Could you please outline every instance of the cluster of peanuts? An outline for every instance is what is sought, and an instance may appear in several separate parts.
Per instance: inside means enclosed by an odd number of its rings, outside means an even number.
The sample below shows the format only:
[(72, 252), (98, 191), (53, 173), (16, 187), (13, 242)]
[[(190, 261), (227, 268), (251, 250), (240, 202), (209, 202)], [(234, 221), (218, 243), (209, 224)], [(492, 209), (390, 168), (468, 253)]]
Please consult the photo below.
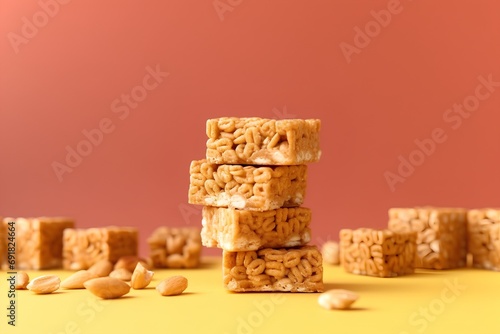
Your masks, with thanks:
[(492, 270), (500, 271), (500, 209), (485, 209), (483, 210), (471, 210), (468, 214), (469, 229), (468, 248), (473, 260), (472, 264), (474, 267)]
[(388, 230), (375, 230), (367, 228), (361, 228), (356, 230), (344, 229), (340, 231), (341, 262), (347, 272), (370, 276), (389, 277), (409, 274), (414, 272), (414, 265), (416, 250), (416, 232), (395, 232)]
[(162, 227), (158, 227), (147, 240), (150, 250), (150, 259), (155, 268), (194, 268), (199, 265), (201, 250), (201, 242), (200, 229), (193, 227), (174, 228)]
[(138, 232), (136, 228), (114, 227), (106, 227), (102, 228), (74, 229), (73, 228), (65, 229), (63, 235), (63, 265), (64, 269), (73, 270), (80, 270), (87, 269), (95, 263), (101, 260), (108, 260), (114, 263), (122, 256), (137, 255), (138, 245)]
[(415, 265), (418, 268), (437, 269), (447, 269), (464, 267), (466, 265), (467, 251), (467, 210), (463, 209), (443, 209), (435, 210), (428, 208), (394, 209), (389, 210), (389, 219), (388, 228), (395, 231), (413, 231), (417, 232), (417, 255)]
[[(302, 203), (306, 185), (306, 175), (307, 169), (306, 165), (290, 166), (276, 166), (266, 167), (234, 165), (216, 165), (203, 160), (192, 161), (190, 168), (190, 181), (189, 198), (191, 204), (214, 204), (206, 201), (212, 201), (215, 197), (221, 206), (244, 205), (248, 207), (273, 209), (284, 205), (294, 206)], [(270, 203), (270, 196), (278, 197), (279, 203)]]
[[(208, 139), (206, 144), (207, 148), (206, 156), (209, 161), (215, 163), (227, 163), (229, 164), (250, 162), (257, 163), (259, 158), (264, 160), (262, 164), (267, 164), (276, 160), (282, 159), (283, 161), (274, 161), (275, 163), (280, 162), (285, 163), (286, 157), (297, 153), (297, 148), (296, 146), (298, 138), (307, 138), (317, 143), (317, 138), (308, 138), (316, 136), (319, 130), (319, 122), (315, 120), (303, 120), (303, 126), (297, 126), (297, 121), (279, 120), (255, 118), (245, 118), (226, 117), (222, 118), (208, 120), (206, 126), (206, 132)], [(271, 152), (280, 152), (272, 157)], [(309, 160), (316, 159), (310, 155)]]
[(323, 274), (321, 253), (314, 247), (305, 247), (293, 250), (265, 248), (257, 251), (237, 252), (224, 252), (224, 283), (233, 291), (251, 291), (255, 288), (255, 291), (299, 291), (304, 287), (311, 289), (322, 290), (322, 278)]

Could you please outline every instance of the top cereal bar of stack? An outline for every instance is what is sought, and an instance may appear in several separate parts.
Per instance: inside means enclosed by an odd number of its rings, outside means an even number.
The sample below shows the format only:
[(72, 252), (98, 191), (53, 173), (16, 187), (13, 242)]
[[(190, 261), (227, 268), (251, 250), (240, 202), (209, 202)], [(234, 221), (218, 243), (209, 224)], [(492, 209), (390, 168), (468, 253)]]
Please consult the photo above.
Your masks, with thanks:
[(224, 117), (207, 120), (206, 131), (208, 137), (206, 157), (209, 162), (217, 164), (242, 164), (265, 165), (295, 165), (316, 162), (320, 159), (321, 153), (319, 142), (319, 133), (322, 122), (318, 119), (288, 119), (284, 120), (266, 119), (254, 117), (249, 118)]

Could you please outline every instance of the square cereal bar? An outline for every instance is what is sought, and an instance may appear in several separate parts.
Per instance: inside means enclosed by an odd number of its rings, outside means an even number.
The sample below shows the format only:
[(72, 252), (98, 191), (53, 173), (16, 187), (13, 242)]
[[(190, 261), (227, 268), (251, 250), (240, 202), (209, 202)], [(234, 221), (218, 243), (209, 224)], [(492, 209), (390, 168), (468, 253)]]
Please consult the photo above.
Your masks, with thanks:
[(467, 210), (459, 208), (444, 208), (423, 207), (419, 208), (393, 208), (389, 210), (389, 218), (388, 228), (397, 231), (417, 231), (417, 254), (415, 268), (438, 269), (449, 269), (458, 268), (466, 266), (467, 250)]
[(206, 157), (209, 162), (219, 164), (243, 164), (266, 165), (296, 165), (319, 161), (321, 154), (319, 143), (319, 133), (322, 122), (318, 119), (287, 119), (283, 120), (265, 119), (255, 117), (249, 118), (223, 117), (224, 118), (208, 119), (206, 125), (206, 131), (208, 138), (206, 145), (207, 146)]
[(195, 227), (180, 227), (178, 228), (158, 227), (147, 240), (150, 250), (150, 258), (154, 267), (159, 268), (195, 268), (199, 266), (202, 246), (201, 243), (200, 229)]
[(470, 210), (468, 213), (468, 250), (471, 255), (472, 253), (472, 265), (477, 268), (487, 269), (491, 270), (500, 271), (500, 209), (480, 209)]
[(68, 229), (64, 231), (64, 239), (63, 250), (64, 262), (63, 260), (64, 269), (73, 270), (82, 270), (87, 269), (100, 260), (107, 260), (115, 264), (120, 257), (132, 255), (135, 256), (138, 254), (138, 232), (136, 228), (128, 227), (119, 227), (111, 226), (107, 227), (80, 229)]
[(268, 166), (216, 165), (203, 160), (192, 161), (190, 168), (190, 174), (189, 203), (201, 205), (261, 211), (273, 210), (282, 207), (295, 207), (301, 205), (305, 197), (307, 170), (307, 165), (291, 166)]
[(304, 246), (299, 248), (289, 248), (277, 249), (267, 248), (256, 251), (238, 252), (231, 252), (223, 251), (223, 279), (224, 285), (229, 291), (240, 292), (260, 292), (265, 291), (298, 292), (320, 292), (324, 291), (323, 278), (322, 256), (316, 246)]
[(13, 222), (15, 229), (16, 263), (16, 269), (27, 270), (54, 269), (62, 267), (63, 230), (74, 227), (74, 222), (71, 218), (55, 217), (39, 217), (37, 218), (4, 218), (3, 222), (4, 230), (9, 222)]
[(228, 251), (246, 251), (257, 250), (261, 248), (293, 247), (307, 244), (311, 238), (311, 232), (309, 226), (311, 219), (311, 210), (303, 207), (293, 208), (283, 208), (260, 212), (256, 211), (209, 207), (204, 207), (202, 215), (203, 217), (202, 222), (203, 228), (201, 233), (203, 245), (209, 247), (218, 247)]
[(342, 229), (339, 234), (340, 238), (340, 256), (341, 262), (346, 272), (362, 275), (382, 277), (393, 277), (414, 273), (414, 267), (416, 247), (416, 232), (402, 232), (400, 233), (387, 230), (377, 230), (366, 228), (361, 228), (356, 230), (346, 229)]

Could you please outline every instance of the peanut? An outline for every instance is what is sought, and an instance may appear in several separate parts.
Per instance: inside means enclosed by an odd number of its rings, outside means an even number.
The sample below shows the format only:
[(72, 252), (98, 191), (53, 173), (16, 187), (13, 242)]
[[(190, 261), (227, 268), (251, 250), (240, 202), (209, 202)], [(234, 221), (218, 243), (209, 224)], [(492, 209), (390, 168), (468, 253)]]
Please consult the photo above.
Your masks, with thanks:
[(110, 261), (106, 260), (100, 260), (91, 266), (88, 270), (90, 273), (98, 277), (105, 277), (109, 275), (113, 269), (113, 265)]
[(43, 275), (45, 276), (40, 276), (34, 279), (27, 285), (27, 289), (37, 294), (49, 294), (55, 291), (59, 288), (60, 284), (60, 280), (58, 276), (52, 275)]
[(339, 245), (337, 242), (333, 241), (327, 241), (322, 247), (322, 251), (323, 258), (325, 262), (330, 264), (337, 265), (340, 263), (339, 252)]
[(130, 281), (132, 277), (132, 273), (126, 269), (124, 268), (120, 268), (112, 271), (109, 275), (109, 277), (111, 277), (119, 279), (123, 281)]
[(330, 310), (335, 309), (340, 309), (342, 310), (350, 308), (351, 306), (359, 297), (356, 293), (348, 290), (338, 289), (333, 289), (323, 293), (319, 296), (318, 301), (319, 305), (326, 309)]
[(139, 262), (145, 267), (149, 269), (149, 267), (146, 260), (141, 258), (137, 256), (121, 256), (114, 266), (114, 269), (125, 269), (131, 273), (133, 272), (136, 266)]
[(17, 273), (16, 277), (16, 281), (15, 286), (16, 290), (21, 290), (26, 289), (27, 286), (29, 282), (29, 277), (27, 273), (23, 271), (21, 271)]
[(101, 298), (106, 299), (113, 299), (118, 298), (126, 294), (130, 291), (130, 286), (126, 283), (116, 278), (108, 277), (100, 277), (98, 278), (90, 279), (84, 283), (85, 288), (95, 295)]
[(151, 281), (153, 277), (154, 273), (153, 271), (149, 271), (139, 262), (136, 266), (132, 275), (131, 280), (131, 287), (134, 289), (142, 289), (148, 286)]
[(61, 287), (65, 289), (83, 289), (84, 287), (84, 283), (89, 280), (95, 278), (99, 277), (91, 272), (84, 270), (80, 270), (71, 275), (61, 282)]
[(160, 282), (156, 288), (157, 291), (163, 296), (169, 296), (178, 295), (182, 293), (186, 289), (188, 285), (188, 281), (185, 277), (181, 276), (173, 276)]

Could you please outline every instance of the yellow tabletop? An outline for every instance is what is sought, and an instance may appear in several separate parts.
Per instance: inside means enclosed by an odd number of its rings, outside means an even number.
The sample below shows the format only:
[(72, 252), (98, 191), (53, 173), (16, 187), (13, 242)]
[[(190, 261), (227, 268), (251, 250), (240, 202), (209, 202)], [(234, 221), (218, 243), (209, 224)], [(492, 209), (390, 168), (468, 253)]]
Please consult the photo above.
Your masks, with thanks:
[[(324, 266), (324, 279), (327, 289), (340, 288), (359, 292), (360, 298), (349, 311), (326, 311), (317, 304), (318, 294), (262, 293), (235, 294), (227, 292), (221, 284), (221, 258), (205, 258), (201, 268), (194, 270), (157, 270), (149, 288), (142, 290), (132, 290), (124, 297), (114, 300), (101, 300), (85, 290), (60, 290), (50, 295), (36, 295), (28, 291), (18, 291), (15, 303), (15, 328), (8, 325), (9, 306), (7, 272), (1, 272), (0, 297), (3, 313), (0, 324), (0, 333), (45, 333), (49, 334), (116, 333), (218, 333), (222, 334), (293, 333), (440, 333), (483, 333), (500, 334), (500, 273), (473, 269), (441, 271), (418, 270), (414, 275), (396, 278), (375, 278), (347, 274), (341, 267), (328, 265)], [(154, 288), (160, 280), (176, 274), (184, 275), (189, 281), (189, 286), (183, 295), (172, 297), (161, 297)], [(70, 271), (29, 272), (31, 278), (44, 274), (57, 274), (62, 279), (70, 275)]]

